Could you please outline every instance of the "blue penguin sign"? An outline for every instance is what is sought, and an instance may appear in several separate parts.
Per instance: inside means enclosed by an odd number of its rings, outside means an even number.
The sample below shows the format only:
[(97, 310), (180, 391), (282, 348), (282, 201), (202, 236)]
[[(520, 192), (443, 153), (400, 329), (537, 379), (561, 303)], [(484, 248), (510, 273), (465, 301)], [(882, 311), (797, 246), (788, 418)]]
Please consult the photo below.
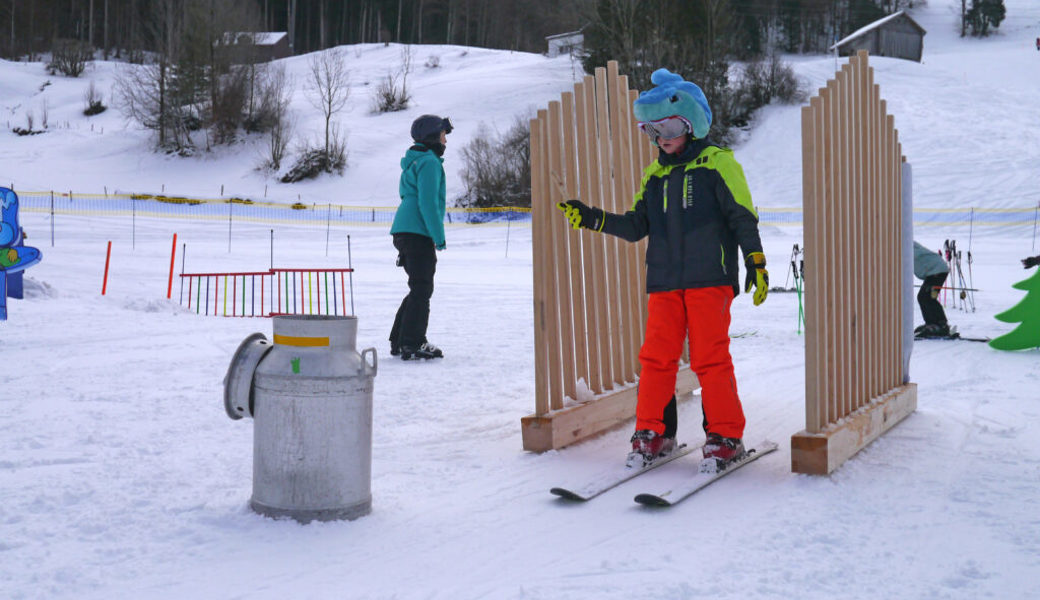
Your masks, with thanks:
[(8, 283), (18, 290), (17, 297), (21, 297), (21, 283), (22, 271), (42, 260), (42, 255), (38, 249), (22, 245), (24, 233), (19, 224), (18, 217), (18, 198), (15, 192), (7, 188), (0, 187), (0, 320), (7, 320), (7, 311)]

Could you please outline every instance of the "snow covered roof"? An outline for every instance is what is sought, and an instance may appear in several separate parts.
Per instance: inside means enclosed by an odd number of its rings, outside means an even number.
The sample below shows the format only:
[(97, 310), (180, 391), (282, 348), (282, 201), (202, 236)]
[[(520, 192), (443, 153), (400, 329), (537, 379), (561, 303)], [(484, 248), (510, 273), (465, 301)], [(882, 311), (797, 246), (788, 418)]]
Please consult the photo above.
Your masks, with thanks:
[(583, 35), (584, 26), (581, 29), (574, 31), (564, 33), (556, 34), (545, 36), (545, 40), (549, 41), (576, 36)]
[(245, 35), (246, 39), (252, 39), (252, 43), (257, 46), (274, 45), (287, 36), (287, 32), (226, 32), (224, 35), (224, 43), (229, 45), (239, 43)]
[(832, 45), (829, 49), (832, 50), (846, 43), (867, 33), (901, 17), (921, 32), (922, 35), (926, 33), (924, 29), (902, 10), (899, 11), (871, 23), (861, 28)]

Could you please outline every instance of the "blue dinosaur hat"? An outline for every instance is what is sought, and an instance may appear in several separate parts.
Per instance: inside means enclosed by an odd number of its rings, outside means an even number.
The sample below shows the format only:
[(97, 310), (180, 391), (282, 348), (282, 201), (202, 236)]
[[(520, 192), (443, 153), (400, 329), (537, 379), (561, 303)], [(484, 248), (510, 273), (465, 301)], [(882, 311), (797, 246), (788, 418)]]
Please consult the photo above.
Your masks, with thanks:
[(640, 93), (639, 97), (633, 102), (634, 116), (639, 121), (653, 121), (672, 116), (679, 116), (688, 121), (692, 128), (692, 135), (696, 140), (705, 137), (708, 133), (712, 119), (712, 113), (704, 93), (696, 84), (684, 80), (681, 76), (661, 67), (651, 74), (651, 82), (656, 86), (651, 89)]

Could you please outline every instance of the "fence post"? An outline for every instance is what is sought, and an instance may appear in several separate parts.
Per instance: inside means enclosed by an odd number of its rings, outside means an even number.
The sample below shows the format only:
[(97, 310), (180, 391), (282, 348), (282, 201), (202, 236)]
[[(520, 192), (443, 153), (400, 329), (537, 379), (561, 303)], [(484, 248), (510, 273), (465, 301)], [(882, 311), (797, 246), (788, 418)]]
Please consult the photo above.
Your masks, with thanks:
[(102, 295), (104, 296), (106, 294), (107, 286), (107, 279), (109, 270), (111, 250), (112, 242), (108, 241), (107, 245), (106, 258), (103, 279)]
[(232, 211), (233, 203), (230, 198), (227, 200), (229, 207), (229, 215), (228, 238), (228, 253), (231, 253), (231, 246), (232, 224)]
[(353, 270), (352, 266), (351, 243), (350, 237), (349, 233), (347, 237), (348, 245), (348, 266), (349, 270), (350, 290), (351, 315), (357, 314), (355, 312), (353, 290)]
[[(186, 244), (182, 242), (182, 266), (180, 282), (180, 297), (179, 302), (183, 303), (184, 292), (183, 287), (184, 280), (183, 275), (185, 271), (185, 266)], [(189, 292), (189, 303), (190, 301), (190, 290)]]
[(175, 232), (173, 235), (171, 253), (170, 267), (169, 271), (167, 299), (170, 299), (172, 295), (172, 281), (174, 272), (177, 235)]
[(507, 212), (507, 232), (505, 248), (505, 258), (508, 258), (508, 253), (510, 234), (511, 227), (511, 223), (513, 212), (511, 210)]

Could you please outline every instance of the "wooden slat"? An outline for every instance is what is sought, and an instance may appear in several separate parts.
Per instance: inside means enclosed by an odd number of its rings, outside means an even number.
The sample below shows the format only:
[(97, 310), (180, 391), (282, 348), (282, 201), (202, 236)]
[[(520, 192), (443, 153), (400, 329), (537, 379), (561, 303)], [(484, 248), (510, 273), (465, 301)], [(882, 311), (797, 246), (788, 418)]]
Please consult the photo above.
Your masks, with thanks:
[(802, 123), (803, 243), (803, 247), (812, 250), (805, 252), (803, 263), (803, 278), (806, 282), (804, 315), (805, 319), (804, 345), (805, 349), (805, 397), (806, 429), (811, 432), (819, 432), (820, 372), (820, 353), (818, 347), (818, 335), (819, 331), (817, 302), (818, 294), (809, 292), (811, 288), (815, 289), (819, 281), (815, 274), (811, 284), (804, 276), (806, 271), (817, 273), (815, 254), (817, 250), (817, 208), (820, 189), (819, 174), (817, 117), (820, 113), (821, 98), (813, 97), (808, 106), (803, 107), (801, 115)]
[(549, 411), (548, 352), (550, 341), (546, 312), (546, 304), (548, 300), (548, 289), (545, 265), (548, 258), (545, 235), (548, 230), (545, 215), (546, 196), (544, 170), (544, 119), (537, 118), (530, 121), (531, 164), (532, 184), (532, 224), (533, 280), (535, 364), (535, 410), (539, 415)]
[[(628, 243), (620, 240), (615, 246), (618, 274), (617, 303), (619, 307), (619, 316), (617, 324), (620, 335), (616, 338), (620, 341), (622, 377), (625, 382), (635, 381), (635, 370), (632, 357), (634, 351), (633, 344), (632, 302), (631, 287), (632, 282)], [(611, 212), (622, 213), (628, 200), (623, 182), (625, 166), (624, 156), (626, 149), (622, 143), (621, 129), (623, 125), (621, 121), (622, 114), (619, 105), (623, 98), (627, 99), (627, 91), (619, 99), (618, 80), (618, 66), (616, 61), (609, 61), (607, 67), (607, 92), (610, 109), (608, 114), (610, 131), (612, 179), (613, 185), (613, 201)]]
[[(569, 258), (568, 283), (571, 299), (570, 311), (572, 326), (571, 332), (573, 347), (574, 372), (575, 384), (578, 378), (583, 379), (587, 386), (590, 379), (587, 348), (588, 332), (586, 325), (586, 302), (583, 286), (583, 265), (580, 235), (574, 235), (569, 230), (565, 236)], [(561, 96), (563, 113), (562, 130), (562, 147), (561, 158), (563, 165), (560, 175), (565, 177), (566, 196), (563, 200), (577, 197), (577, 156), (574, 93), (565, 91)]]
[(836, 294), (836, 279), (844, 274), (837, 269), (841, 261), (833, 260), (837, 247), (835, 237), (839, 235), (838, 204), (837, 199), (840, 191), (836, 175), (838, 170), (837, 159), (837, 138), (834, 95), (835, 81), (831, 80), (826, 89), (820, 92), (824, 99), (825, 115), (826, 165), (827, 191), (825, 203), (827, 227), (822, 228), (824, 243), (821, 249), (820, 261), (826, 265), (820, 285), (824, 303), (822, 307), (826, 316), (826, 324), (823, 334), (826, 341), (825, 354), (828, 358), (828, 388), (823, 422), (828, 423), (838, 419), (841, 397), (841, 386), (842, 378), (841, 367), (843, 359), (838, 341), (838, 322)]
[[(872, 108), (872, 102), (868, 77), (869, 69), (864, 60), (856, 76), (857, 94), (860, 102), (857, 126), (862, 133), (861, 139), (862, 155), (859, 166), (861, 184), (862, 210), (864, 229), (864, 236), (869, 245), (878, 239), (876, 200), (872, 184), (872, 164), (874, 160), (873, 135), (870, 119)], [(874, 397), (882, 392), (878, 378), (879, 370), (879, 362), (878, 341), (880, 337), (879, 328), (881, 324), (878, 312), (881, 306), (877, 292), (880, 262), (876, 258), (867, 262), (863, 274), (865, 283), (867, 318), (866, 325), (865, 370), (867, 397)]]
[[(604, 382), (610, 377), (605, 370), (605, 357), (609, 338), (603, 334), (602, 306), (605, 301), (601, 287), (597, 280), (602, 278), (602, 252), (596, 252), (602, 245), (596, 243), (599, 234), (582, 229), (581, 244), (587, 334), (589, 338), (588, 349), (589, 370), (588, 385), (593, 394), (601, 394), (604, 390)], [(576, 134), (578, 150), (577, 155), (577, 173), (579, 184), (578, 198), (594, 207), (599, 199), (593, 199), (592, 170), (589, 148), (594, 148), (594, 79), (587, 75), (583, 81), (575, 84)]]
[[(622, 213), (630, 207), (636, 191), (636, 174), (642, 167), (636, 160), (636, 150), (632, 134), (635, 126), (632, 113), (627, 76), (621, 75), (616, 79), (616, 90), (618, 121), (617, 137), (620, 145), (621, 165), (619, 182), (621, 199), (625, 205), (618, 207)], [(626, 271), (626, 294), (628, 298), (628, 311), (626, 317), (628, 338), (631, 350), (628, 361), (630, 380), (635, 381), (639, 370), (638, 354), (642, 344), (645, 320), (640, 316), (640, 302), (645, 295), (645, 287), (640, 286), (640, 273), (643, 269), (639, 259), (638, 246), (633, 243), (624, 243)], [(616, 69), (617, 61), (612, 61)]]
[[(622, 337), (620, 333), (621, 323), (618, 300), (620, 294), (618, 257), (620, 240), (613, 236), (604, 236), (605, 263), (604, 261), (606, 295), (613, 300), (606, 305), (610, 312), (607, 322), (609, 335), (612, 341), (611, 350), (611, 369), (614, 384), (619, 385), (626, 383), (624, 370), (625, 358), (623, 345), (620, 341)], [(616, 212), (614, 189), (612, 178), (611, 136), (608, 97), (607, 69), (600, 67), (595, 69), (597, 104), (597, 130), (599, 141), (599, 179), (601, 183), (602, 207), (611, 212)]]
[(545, 231), (544, 271), (547, 301), (543, 311), (546, 324), (548, 351), (545, 367), (548, 372), (549, 385), (548, 398), (550, 410), (561, 408), (564, 394), (563, 378), (561, 371), (561, 343), (556, 266), (558, 258), (556, 247), (556, 228), (551, 213), (554, 195), (551, 180), (551, 169), (552, 145), (550, 131), (549, 110), (541, 111), (543, 136), (541, 149), (544, 153), (544, 167), (543, 171), (544, 189), (542, 212), (543, 216), (542, 221)]
[[(553, 409), (563, 408), (565, 396), (573, 399), (577, 398), (576, 385), (573, 318), (572, 314), (570, 265), (568, 253), (570, 225), (562, 219), (550, 219), (550, 225), (552, 229), (555, 282), (559, 325), (557, 337), (561, 352), (559, 363), (563, 389), (563, 396), (550, 398)], [(556, 178), (563, 172), (562, 101), (549, 102), (548, 131), (550, 176)], [(549, 210), (556, 204), (565, 200), (556, 185), (551, 185), (550, 190), (550, 199)]]

